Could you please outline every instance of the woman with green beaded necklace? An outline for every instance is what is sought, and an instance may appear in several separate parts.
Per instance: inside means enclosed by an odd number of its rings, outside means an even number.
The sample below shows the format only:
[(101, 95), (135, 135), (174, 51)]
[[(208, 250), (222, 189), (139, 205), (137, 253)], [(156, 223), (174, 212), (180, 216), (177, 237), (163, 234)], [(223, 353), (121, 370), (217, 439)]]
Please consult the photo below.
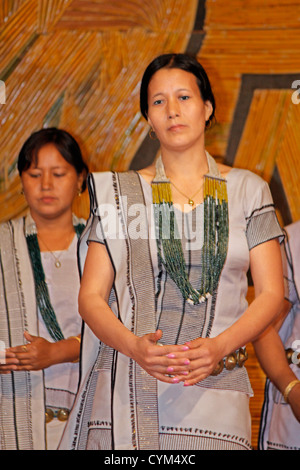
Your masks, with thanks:
[[(215, 102), (206, 73), (195, 59), (183, 54), (170, 54), (158, 57), (146, 68), (141, 85), (141, 111), (160, 143), (160, 153), (153, 165), (138, 172), (92, 174), (89, 181), (92, 206), (92, 214), (80, 247), (80, 259), (84, 268), (79, 298), (79, 309), (84, 321), (82, 383), (60, 448), (127, 449), (249, 449), (251, 445), (249, 398), (252, 393), (244, 363), (247, 358), (244, 346), (263, 331), (278, 313), (283, 299), (282, 273), (278, 238), (283, 235), (277, 221), (268, 185), (254, 174), (217, 164), (205, 150), (205, 131), (214, 117)], [(247, 307), (247, 272), (250, 265), (257, 298)], [(114, 207), (120, 232), (104, 214), (103, 206)], [(140, 215), (144, 203), (146, 211), (137, 224), (132, 215), (138, 202)], [(85, 240), (89, 241), (87, 254)], [(144, 230), (133, 230), (138, 226)]]
[(68, 132), (53, 127), (34, 132), (23, 145), (18, 158), (18, 167), (24, 194), (29, 207), (28, 216), (2, 224), (0, 241), (2, 276), (0, 280), (6, 302), (2, 302), (0, 307), (1, 323), (0, 339), (5, 347), (5, 360), (0, 363), (0, 410), (1, 418), (0, 449), (31, 450), (56, 449), (58, 444), (77, 390), (79, 369), (78, 365), (81, 336), (81, 319), (78, 313), (77, 301), (79, 286), (79, 275), (77, 267), (77, 241), (85, 225), (85, 221), (72, 215), (72, 205), (75, 198), (86, 186), (87, 167), (83, 161), (80, 149), (76, 141)]

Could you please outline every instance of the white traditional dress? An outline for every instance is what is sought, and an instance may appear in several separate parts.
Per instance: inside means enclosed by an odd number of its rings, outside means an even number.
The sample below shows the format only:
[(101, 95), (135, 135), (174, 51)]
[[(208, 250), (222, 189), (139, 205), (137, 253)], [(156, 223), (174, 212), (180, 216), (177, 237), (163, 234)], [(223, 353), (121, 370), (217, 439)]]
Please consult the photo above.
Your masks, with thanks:
[[(156, 241), (154, 235), (151, 186), (136, 172), (118, 173), (94, 173), (89, 180), (92, 213), (80, 243), (80, 263), (83, 270), (88, 239), (105, 243), (115, 271), (115, 280), (110, 299), (111, 308), (124, 324), (137, 335), (153, 332), (159, 327), (163, 332), (162, 344), (182, 343), (200, 336), (215, 337), (235, 322), (247, 308), (247, 272), (249, 268), (249, 251), (258, 244), (282, 235), (275, 213), (268, 185), (259, 177), (245, 170), (232, 169), (227, 176), (227, 184), (229, 215), (229, 241), (228, 252), (217, 290), (207, 302), (194, 305), (184, 301), (178, 288), (158, 261)], [(224, 369), (218, 376), (211, 376), (194, 386), (185, 388), (182, 384), (168, 384), (158, 381), (143, 370), (131, 359), (101, 343), (85, 324), (83, 339), (81, 382), (79, 391), (60, 446), (61, 449), (162, 449), (251, 449), (251, 422), (249, 410), (249, 397), (252, 391), (245, 367), (236, 367), (231, 371)], [(198, 286), (201, 272), (201, 251), (203, 240), (203, 206), (199, 205), (187, 215), (175, 209), (178, 225), (182, 230), (182, 244), (188, 272), (193, 285)]]
[[(46, 426), (45, 417), (45, 408), (70, 410), (77, 392), (79, 373), (78, 363), (67, 363), (54, 365), (44, 370), (27, 372), (19, 371), (8, 374), (0, 374), (0, 450), (43, 450), (49, 447), (49, 432), (51, 429), (51, 442), (58, 442), (65, 422), (59, 422), (55, 419)], [(53, 342), (48, 332), (36, 304), (35, 284), (25, 236), (26, 231), (30, 231), (30, 227), (33, 222), (30, 216), (11, 221), (0, 225), (0, 343), (4, 348), (25, 344), (24, 332), (27, 330), (31, 335), (43, 337)], [(50, 252), (41, 253), (42, 262), (51, 301), (56, 317), (65, 337), (77, 335), (81, 332), (82, 320), (78, 313), (78, 294), (80, 282), (77, 259), (77, 238), (76, 235), (68, 249), (59, 253), (61, 266), (58, 270), (54, 265), (54, 261)], [(85, 222), (76, 218), (76, 223)]]
[[(267, 378), (265, 390), (265, 399), (262, 412), (259, 441), (259, 449), (264, 450), (272, 449), (283, 450), (300, 450), (300, 424), (295, 417), (291, 410), (290, 405), (285, 402), (283, 396), (273, 384)], [(285, 290), (285, 297), (293, 305), (285, 320), (281, 328), (279, 333), (286, 349), (292, 348), (296, 352), (295, 357), (300, 351), (300, 265), (299, 261), (300, 257), (300, 220), (286, 227), (287, 236), (285, 238), (285, 243), (282, 247), (282, 255), (284, 268)], [(290, 366), (297, 377), (300, 381), (300, 363), (296, 356)]]

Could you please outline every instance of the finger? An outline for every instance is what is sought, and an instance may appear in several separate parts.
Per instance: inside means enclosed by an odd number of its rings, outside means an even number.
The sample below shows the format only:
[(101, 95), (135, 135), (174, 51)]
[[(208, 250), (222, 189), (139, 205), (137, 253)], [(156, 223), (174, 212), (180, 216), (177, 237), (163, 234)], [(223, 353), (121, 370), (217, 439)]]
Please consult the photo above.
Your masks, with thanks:
[(9, 372), (17, 370), (17, 364), (4, 364), (6, 365), (1, 365), (0, 368), (0, 373), (9, 373)]
[(5, 366), (9, 366), (11, 365), (18, 364), (19, 362), (19, 360), (15, 357), (10, 357), (12, 358), (6, 357), (4, 364), (1, 365)]
[(154, 354), (157, 356), (167, 357), (168, 359), (175, 360), (180, 360), (182, 364), (184, 360), (187, 359), (187, 355), (188, 347), (184, 345), (168, 345), (156, 344), (155, 347)]
[(18, 346), (12, 347), (8, 350), (12, 353), (17, 354), (23, 353), (23, 354), (27, 352), (28, 352), (28, 345), (20, 345)]
[(25, 331), (24, 334), (25, 339), (29, 342), (31, 342), (35, 341), (38, 337), (30, 334), (28, 331)]
[(211, 367), (207, 368), (208, 367), (204, 367), (193, 371), (190, 371), (188, 375), (184, 378), (184, 384), (185, 386), (194, 385), (203, 380), (209, 376), (210, 376), (213, 370)]
[(182, 378), (175, 376), (174, 376), (167, 374), (156, 373), (152, 375), (162, 382), (172, 384), (178, 384), (181, 380), (182, 382)]
[(29, 365), (33, 363), (34, 359), (34, 357), (29, 353), (22, 353), (18, 356), (19, 364), (22, 365)]
[(10, 358), (15, 358), (16, 356), (16, 354), (12, 351), (10, 349), (6, 349), (5, 352), (5, 356), (6, 360)]
[(26, 365), (22, 365), (16, 366), (16, 371), (28, 371), (37, 370), (30, 364)]

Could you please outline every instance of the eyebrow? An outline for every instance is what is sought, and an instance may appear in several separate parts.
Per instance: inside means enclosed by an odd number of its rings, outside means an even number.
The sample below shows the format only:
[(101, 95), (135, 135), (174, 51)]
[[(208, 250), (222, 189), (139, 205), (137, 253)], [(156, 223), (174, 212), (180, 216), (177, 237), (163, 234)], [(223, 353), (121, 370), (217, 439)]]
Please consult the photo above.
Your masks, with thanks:
[[(62, 169), (67, 168), (63, 165), (59, 166), (55, 166), (49, 168), (52, 170)], [(34, 170), (42, 170), (42, 168), (37, 165), (35, 166), (30, 167), (27, 169), (31, 170), (29, 169)]]
[[(191, 90), (186, 88), (180, 88), (176, 90), (176, 92), (180, 92), (184, 91), (187, 92), (191, 92)], [(151, 97), (154, 98), (157, 96), (165, 94), (162, 90), (161, 92), (156, 93)]]

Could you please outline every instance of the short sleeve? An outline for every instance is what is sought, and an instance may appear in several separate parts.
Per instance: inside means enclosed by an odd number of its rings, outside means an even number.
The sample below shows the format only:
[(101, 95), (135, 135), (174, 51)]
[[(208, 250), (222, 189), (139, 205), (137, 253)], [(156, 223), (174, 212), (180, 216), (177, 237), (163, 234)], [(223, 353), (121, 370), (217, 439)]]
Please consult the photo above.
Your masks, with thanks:
[(271, 193), (268, 184), (263, 179), (258, 176), (253, 174), (250, 183), (247, 188), (248, 192), (247, 198), (249, 202), (249, 206), (246, 213), (246, 234), (249, 250), (262, 243), (277, 238), (282, 241), (284, 237), (283, 233), (277, 218)]
[(95, 184), (93, 174), (89, 174), (87, 181), (88, 188), (89, 192), (90, 202), (90, 215), (89, 220), (87, 225), (90, 227), (89, 232), (87, 238), (87, 243), (92, 242), (98, 242), (103, 244), (105, 239), (100, 218), (98, 214), (98, 203), (96, 195)]
[[(299, 303), (299, 297), (297, 288), (295, 280), (295, 274), (293, 262), (293, 255), (297, 254), (292, 252), (290, 234), (285, 230), (285, 242), (281, 246), (282, 259), (283, 263), (283, 268), (285, 297), (292, 305)], [(292, 232), (293, 236), (295, 234)]]
[(89, 235), (87, 241), (87, 243), (92, 242), (96, 242), (104, 244), (104, 236), (99, 216), (93, 214), (92, 219), (91, 226)]

